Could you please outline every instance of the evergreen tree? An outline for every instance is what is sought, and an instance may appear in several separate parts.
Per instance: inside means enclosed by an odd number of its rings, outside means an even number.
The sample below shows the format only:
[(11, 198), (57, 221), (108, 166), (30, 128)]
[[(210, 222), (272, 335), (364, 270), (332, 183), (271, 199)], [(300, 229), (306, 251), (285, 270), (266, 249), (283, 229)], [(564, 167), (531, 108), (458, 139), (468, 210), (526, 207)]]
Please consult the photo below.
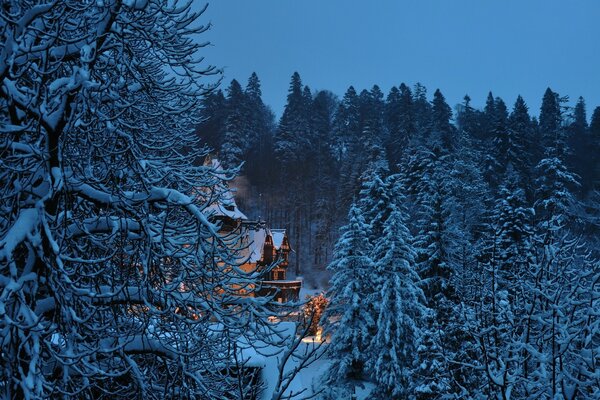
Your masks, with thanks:
[(360, 133), (360, 115), (358, 97), (354, 88), (351, 85), (346, 92), (340, 104), (334, 120), (336, 158), (340, 161), (350, 157), (351, 153), (359, 139)]
[(424, 138), (430, 134), (432, 122), (431, 105), (427, 99), (427, 89), (422, 84), (418, 83), (414, 85), (413, 94), (413, 104), (415, 127), (415, 133), (420, 138)]
[(568, 144), (572, 152), (567, 159), (567, 167), (580, 177), (581, 187), (579, 193), (581, 197), (586, 196), (593, 186), (593, 166), (596, 156), (591, 152), (587, 150), (592, 147), (591, 135), (589, 135), (585, 101), (583, 97), (579, 97), (571, 116), (571, 121), (568, 127)]
[(521, 96), (518, 96), (511, 112), (508, 122), (508, 128), (510, 137), (513, 144), (513, 150), (511, 153), (510, 162), (518, 175), (525, 185), (524, 189), (527, 198), (531, 198), (532, 192), (530, 189), (534, 176), (534, 169), (535, 163), (541, 153), (538, 148), (539, 142), (534, 136), (534, 131), (526, 103)]
[(411, 394), (411, 384), (413, 377), (413, 369), (417, 366), (416, 351), (421, 340), (421, 330), (422, 320), (426, 314), (423, 293), (419, 286), (419, 277), (416, 271), (415, 256), (409, 232), (405, 224), (405, 218), (401, 210), (395, 208), (385, 222), (383, 233), (378, 239), (373, 252), (377, 281), (377, 292), (373, 293), (372, 302), (376, 306), (375, 314), (377, 318), (376, 333), (371, 342), (367, 365), (378, 385), (376, 392), (384, 399), (404, 399)]
[(423, 173), (419, 178), (417, 198), (419, 210), (418, 232), (415, 243), (419, 273), (428, 306), (432, 311), (426, 320), (425, 338), (419, 350), (420, 364), (416, 372), (415, 391), (419, 399), (432, 399), (447, 396), (463, 396), (465, 387), (471, 378), (460, 362), (467, 362), (471, 355), (464, 325), (457, 284), (459, 284), (455, 261), (457, 248), (453, 245), (455, 232), (452, 211), (457, 208), (450, 193), (450, 174), (448, 156), (443, 156), (443, 150), (434, 148), (433, 152), (428, 153), (429, 161), (424, 163)]
[(371, 250), (367, 235), (368, 227), (359, 208), (353, 205), (350, 209), (348, 217), (349, 223), (343, 228), (341, 236), (336, 244), (333, 259), (328, 268), (332, 275), (327, 296), (330, 300), (330, 304), (323, 318), (324, 332), (331, 335), (331, 343), (329, 347), (329, 353), (332, 360), (332, 365), (328, 374), (328, 381), (334, 384), (342, 384), (348, 380), (358, 380), (364, 378), (364, 365), (370, 357), (367, 351), (375, 324), (373, 317), (373, 308), (369, 301), (373, 289), (374, 265), (369, 255)]
[(523, 278), (529, 274), (535, 261), (533, 243), (532, 210), (527, 208), (524, 191), (520, 187), (520, 179), (510, 165), (499, 190), (499, 194), (492, 211), (486, 239), (487, 245), (481, 258), (482, 269), (479, 280), (481, 287), (480, 297), (474, 303), (477, 320), (472, 328), (481, 354), (481, 368), (488, 384), (483, 392), (487, 397), (506, 398), (512, 395), (524, 396), (521, 389), (517, 388), (522, 370), (522, 357), (524, 353), (521, 339), (524, 333), (524, 323), (517, 323), (521, 316), (526, 315), (528, 298), (524, 296)]
[(469, 95), (465, 95), (463, 99), (463, 103), (460, 105), (456, 120), (458, 129), (466, 134), (469, 139), (477, 139), (480, 137), (480, 133), (482, 129), (481, 118), (481, 112), (474, 109), (471, 105), (471, 99)]
[(484, 107), (485, 127), (485, 136), (480, 139), (485, 140), (490, 139), (490, 134), (492, 129), (496, 114), (495, 105), (495, 99), (492, 92), (490, 90), (486, 99), (486, 103)]
[(388, 95), (385, 110), (385, 121), (387, 133), (386, 147), (390, 165), (393, 170), (397, 169), (397, 164), (400, 160), (403, 150), (415, 132), (415, 126), (413, 104), (413, 96), (409, 87), (402, 83), (399, 88), (393, 87)]
[(370, 94), (366, 91), (362, 91), (359, 98), (352, 86), (347, 91), (340, 105), (335, 121), (336, 149), (339, 156), (340, 168), (339, 200), (341, 205), (348, 205), (354, 196), (358, 194), (360, 183), (360, 177), (368, 165), (368, 161), (376, 156), (378, 147), (375, 146), (374, 135), (369, 124), (364, 122), (370, 113)]
[(443, 95), (439, 89), (434, 92), (434, 97), (432, 103), (432, 128), (434, 133), (438, 135), (444, 148), (447, 150), (451, 150), (454, 144), (454, 127), (451, 123), (452, 115), (452, 111), (449, 105), (447, 104)]
[(300, 166), (301, 161), (303, 160), (302, 153), (309, 142), (309, 136), (310, 120), (307, 114), (307, 100), (305, 91), (299, 74), (296, 71), (292, 76), (287, 98), (287, 103), (280, 121), (278, 129), (274, 138), (274, 151), (276, 156), (281, 163), (290, 173)]
[(244, 93), (238, 81), (233, 79), (227, 91), (227, 117), (225, 123), (225, 127), (224, 136), (220, 151), (220, 159), (226, 168), (234, 168), (240, 166), (244, 160), (246, 152), (249, 146), (246, 107)]
[[(318, 91), (313, 101), (311, 112), (311, 125), (314, 137), (310, 152), (312, 153), (313, 165), (307, 165), (311, 170), (311, 178), (309, 186), (314, 188), (315, 194), (314, 206), (312, 208), (315, 230), (314, 265), (319, 269), (325, 262), (327, 253), (330, 247), (330, 235), (340, 215), (340, 210), (336, 208), (336, 192), (338, 177), (333, 151), (333, 121), (335, 110), (337, 106), (337, 100), (333, 93), (326, 91)], [(311, 158), (311, 153), (306, 155)]]
[(485, 175), (491, 187), (495, 189), (498, 186), (500, 178), (505, 171), (508, 163), (513, 160), (516, 152), (513, 141), (508, 129), (508, 113), (507, 108), (504, 102), (501, 98), (497, 97), (493, 103), (493, 113), (490, 128), (492, 151), (487, 155)]
[(252, 72), (244, 92), (245, 96), (245, 115), (247, 130), (248, 142), (248, 150), (245, 158), (247, 163), (245, 170), (249, 178), (256, 184), (261, 186), (273, 179), (274, 165), (272, 161), (273, 144), (274, 116), (271, 110), (263, 103), (261, 87), (260, 81), (256, 73)]
[(387, 165), (375, 164), (363, 174), (358, 206), (362, 211), (365, 220), (369, 226), (368, 236), (371, 244), (373, 245), (382, 237), (385, 222), (395, 208), (392, 197), (391, 188), (391, 181), (384, 176), (388, 172)]
[(225, 121), (227, 117), (226, 100), (221, 90), (216, 90), (207, 94), (202, 100), (202, 106), (200, 114), (201, 122), (196, 129), (196, 133), (200, 139), (201, 143), (206, 144), (212, 150), (216, 151), (220, 150), (223, 138), (225, 126)]
[(539, 124), (539, 128), (541, 135), (541, 141), (544, 148), (546, 157), (557, 157), (563, 159), (566, 153), (566, 143), (562, 126), (562, 113), (560, 104), (561, 100), (558, 94), (547, 88), (544, 94), (540, 111)]
[(511, 168), (506, 171), (504, 182), (501, 187), (496, 202), (492, 219), (495, 225), (496, 239), (495, 248), (498, 254), (499, 272), (505, 276), (501, 278), (503, 282), (502, 286), (512, 294), (517, 290), (516, 281), (528, 271), (533, 259), (532, 247), (533, 229), (532, 225), (533, 217), (533, 209), (527, 206), (524, 190), (520, 186), (521, 182), (515, 170)]

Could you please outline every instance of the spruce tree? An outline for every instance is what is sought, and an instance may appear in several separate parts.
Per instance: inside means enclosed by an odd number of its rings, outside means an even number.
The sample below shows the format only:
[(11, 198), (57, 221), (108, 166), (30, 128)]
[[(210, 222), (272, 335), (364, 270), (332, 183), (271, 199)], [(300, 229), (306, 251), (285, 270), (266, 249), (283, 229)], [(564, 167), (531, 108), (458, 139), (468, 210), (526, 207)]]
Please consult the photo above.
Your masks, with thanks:
[(372, 335), (375, 324), (373, 317), (373, 308), (369, 301), (373, 289), (374, 265), (370, 257), (371, 250), (367, 235), (368, 227), (359, 208), (353, 205), (350, 209), (348, 216), (349, 223), (342, 229), (342, 233), (336, 244), (333, 259), (328, 268), (332, 276), (327, 294), (330, 304), (323, 318), (324, 332), (331, 335), (331, 342), (329, 346), (329, 353), (332, 360), (332, 365), (328, 374), (328, 382), (341, 385), (348, 380), (359, 380), (365, 377), (364, 365), (370, 357), (367, 351)]
[[(340, 162), (340, 175), (339, 194), (340, 204), (347, 207), (354, 196), (358, 194), (361, 174), (365, 171), (369, 159), (373, 158), (376, 147), (373, 140), (374, 136), (369, 125), (364, 122), (369, 113), (370, 94), (366, 91), (362, 91), (359, 97), (353, 87), (350, 87), (343, 98), (335, 119), (336, 152)], [(368, 137), (369, 143), (365, 144)]]
[(443, 95), (439, 89), (434, 92), (434, 97), (432, 103), (432, 130), (439, 137), (444, 148), (449, 151), (454, 147), (454, 127), (451, 123), (452, 115), (452, 111), (449, 105), (447, 104)]
[(404, 149), (415, 132), (415, 127), (412, 92), (409, 87), (402, 83), (399, 88), (393, 87), (388, 95), (385, 108), (385, 121), (387, 134), (386, 147), (390, 165), (393, 170), (397, 170), (397, 163), (399, 162)]
[(391, 180), (385, 178), (388, 171), (387, 165), (375, 164), (363, 174), (358, 206), (361, 208), (365, 220), (369, 226), (368, 236), (372, 246), (380, 239), (383, 234), (385, 221), (388, 219), (392, 211), (395, 207), (393, 203), (395, 199), (392, 199), (391, 186)]
[(245, 167), (245, 171), (253, 183), (262, 186), (273, 178), (273, 172), (274, 166), (272, 160), (273, 145), (272, 138), (274, 127), (274, 116), (272, 112), (264, 103), (262, 99), (262, 95), (261, 84), (257, 74), (253, 72), (249, 78), (244, 92), (245, 96), (245, 116), (247, 129), (248, 145), (248, 149), (246, 157), (247, 164)]
[(239, 167), (244, 160), (249, 145), (248, 134), (248, 129), (245, 108), (246, 104), (243, 91), (238, 81), (233, 79), (228, 89), (227, 104), (227, 118), (225, 122), (225, 129), (224, 136), (220, 151), (220, 159), (226, 168), (232, 168)]
[(546, 157), (557, 157), (563, 159), (566, 153), (566, 143), (562, 126), (561, 98), (548, 87), (543, 96), (539, 119), (539, 128), (541, 135), (541, 141), (544, 148)]
[(219, 151), (222, 143), (225, 129), (225, 123), (227, 116), (226, 98), (221, 90), (216, 90), (207, 94), (202, 100), (202, 106), (200, 114), (201, 122), (196, 129), (196, 133), (200, 139), (201, 143), (206, 144), (212, 151)]
[(372, 294), (372, 284), (374, 264), (370, 257), (371, 248), (367, 236), (368, 228), (359, 208), (353, 205), (348, 214), (348, 224), (343, 228), (341, 236), (336, 243), (333, 259), (327, 268), (332, 274), (331, 280), (327, 296), (330, 300), (330, 304), (323, 318), (324, 332), (331, 335), (331, 353), (333, 358), (330, 373), (330, 381), (339, 382), (348, 379), (361, 379), (363, 375), (365, 362), (369, 357), (367, 350), (375, 322), (373, 318), (373, 309), (367, 298)]
[(597, 156), (590, 151), (592, 145), (591, 136), (588, 131), (588, 127), (585, 100), (580, 96), (572, 112), (568, 129), (568, 143), (569, 147), (572, 151), (566, 160), (568, 168), (580, 177), (581, 189), (579, 193), (581, 197), (585, 197), (589, 192), (593, 185), (593, 165)]
[(311, 110), (311, 129), (313, 133), (313, 142), (308, 157), (312, 159), (312, 165), (306, 165), (311, 171), (311, 177), (308, 183), (314, 190), (314, 204), (311, 208), (313, 221), (315, 227), (314, 256), (314, 264), (317, 270), (323, 268), (330, 245), (330, 235), (340, 215), (340, 210), (336, 208), (336, 193), (338, 178), (336, 165), (333, 152), (333, 118), (337, 105), (337, 99), (333, 93), (326, 91), (318, 91), (314, 98)]
[(424, 138), (430, 134), (432, 122), (431, 105), (427, 99), (427, 88), (418, 82), (414, 87), (413, 92), (413, 106), (414, 114), (415, 132), (418, 137)]
[(376, 393), (385, 399), (403, 399), (411, 394), (413, 370), (419, 364), (416, 357), (421, 337), (421, 328), (426, 312), (423, 293), (419, 285), (420, 279), (416, 271), (415, 253), (411, 243), (410, 234), (405, 224), (405, 217), (401, 209), (395, 207), (384, 224), (383, 234), (378, 239), (373, 252), (377, 290), (372, 297), (372, 303), (376, 306), (375, 313), (377, 317), (376, 332), (371, 341), (367, 365), (378, 386)]
[(540, 152), (538, 148), (539, 144), (534, 135), (534, 131), (530, 115), (529, 114), (527, 105), (522, 97), (518, 95), (508, 120), (508, 129), (513, 145), (513, 150), (511, 154), (511, 163), (516, 172), (523, 181), (525, 193), (527, 198), (531, 198), (532, 193), (530, 185), (534, 177), (534, 167), (539, 156)]
[(299, 74), (296, 72), (292, 75), (287, 98), (287, 102), (274, 139), (274, 147), (275, 155), (284, 167), (290, 172), (299, 167), (299, 163), (303, 160), (302, 152), (308, 143), (310, 123), (309, 117), (307, 114), (307, 100), (305, 91)]
[(487, 157), (486, 164), (486, 177), (492, 188), (497, 188), (500, 178), (506, 170), (507, 165), (514, 157), (516, 150), (508, 129), (508, 113), (507, 108), (504, 102), (501, 98), (497, 97), (494, 101), (493, 114), (490, 128), (492, 151)]

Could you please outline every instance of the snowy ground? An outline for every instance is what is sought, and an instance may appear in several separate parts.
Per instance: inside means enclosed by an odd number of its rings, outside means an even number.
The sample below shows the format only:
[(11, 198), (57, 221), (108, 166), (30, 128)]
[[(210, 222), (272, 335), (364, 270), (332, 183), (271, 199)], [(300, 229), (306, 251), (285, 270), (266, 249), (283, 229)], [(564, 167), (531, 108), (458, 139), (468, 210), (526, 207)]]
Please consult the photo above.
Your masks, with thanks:
[[(323, 386), (320, 381), (330, 367), (330, 360), (323, 358), (314, 362), (308, 367), (300, 371), (293, 380), (285, 394), (291, 396), (298, 393), (303, 392), (299, 398), (312, 395)], [(281, 358), (277, 355), (264, 358), (264, 368), (262, 374), (262, 380), (266, 383), (267, 387), (264, 393), (264, 400), (269, 399), (275, 388), (278, 374), (278, 363)], [(372, 385), (366, 382), (364, 388), (356, 387), (357, 400), (368, 400)], [(305, 350), (310, 349), (313, 344), (313, 337), (308, 337), (303, 340), (303, 342), (297, 350), (296, 353), (304, 354)], [(289, 365), (286, 365), (286, 371), (290, 371), (298, 365), (298, 360), (291, 359)]]

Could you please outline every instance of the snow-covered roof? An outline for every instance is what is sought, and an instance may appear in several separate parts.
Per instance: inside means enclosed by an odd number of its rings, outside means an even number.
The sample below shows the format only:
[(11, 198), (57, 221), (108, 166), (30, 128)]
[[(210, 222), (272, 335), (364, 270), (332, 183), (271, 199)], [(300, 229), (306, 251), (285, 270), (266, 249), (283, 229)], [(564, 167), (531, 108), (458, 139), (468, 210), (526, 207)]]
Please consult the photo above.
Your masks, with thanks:
[(268, 235), (268, 229), (264, 228), (259, 228), (257, 229), (249, 229), (248, 234), (248, 238), (249, 262), (255, 263), (261, 260), (263, 256), (263, 252), (265, 240)]
[(281, 247), (286, 234), (286, 230), (284, 229), (271, 229), (271, 235), (273, 240), (273, 244), (275, 248), (275, 249), (279, 250)]
[[(227, 190), (219, 196), (219, 201), (210, 205), (206, 210), (214, 216), (225, 216), (234, 219), (248, 220), (247, 216), (242, 212), (239, 209), (235, 201), (234, 193), (231, 188), (227, 187)], [(218, 159), (214, 158), (210, 158), (210, 165), (218, 172), (225, 171)]]
[(224, 198), (220, 201), (212, 204), (206, 208), (207, 212), (214, 216), (226, 216), (235, 219), (248, 220), (247, 216), (242, 212), (239, 209), (233, 198), (227, 199), (225, 195)]

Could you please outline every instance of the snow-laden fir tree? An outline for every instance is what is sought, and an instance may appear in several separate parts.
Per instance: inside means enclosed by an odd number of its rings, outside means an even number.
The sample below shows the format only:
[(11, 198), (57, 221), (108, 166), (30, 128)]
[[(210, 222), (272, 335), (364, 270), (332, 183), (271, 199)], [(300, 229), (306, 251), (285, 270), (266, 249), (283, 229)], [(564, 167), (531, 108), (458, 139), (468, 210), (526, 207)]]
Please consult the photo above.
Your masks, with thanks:
[(445, 98), (439, 89), (436, 89), (432, 103), (432, 109), (431, 113), (432, 123), (432, 133), (437, 137), (439, 137), (442, 147), (446, 150), (450, 150), (454, 146), (456, 138), (454, 136), (456, 128), (451, 124), (452, 114), (452, 110), (445, 100)]
[(388, 94), (384, 114), (387, 134), (385, 143), (390, 166), (395, 172), (397, 169), (397, 164), (400, 160), (403, 153), (410, 140), (415, 135), (415, 127), (412, 92), (408, 86), (402, 83), (399, 88), (393, 87)]
[(296, 71), (292, 76), (287, 98), (287, 102), (276, 133), (274, 139), (274, 148), (275, 154), (282, 165), (288, 168), (296, 168), (301, 160), (303, 151), (309, 142), (310, 128), (310, 117), (307, 112), (307, 100), (303, 90), (302, 82), (299, 74)]
[[(371, 296), (377, 318), (375, 333), (370, 344), (369, 358), (367, 365), (371, 374), (378, 385), (375, 393), (382, 399), (403, 399), (409, 396), (414, 385), (412, 384), (414, 369), (418, 366), (417, 351), (420, 344), (424, 319), (427, 313), (423, 291), (419, 286), (420, 278), (416, 271), (415, 253), (411, 243), (412, 239), (405, 223), (405, 215), (401, 207), (396, 207), (389, 215), (384, 224), (384, 228), (375, 245), (372, 258), (375, 260), (376, 292)], [(401, 202), (402, 198), (397, 193), (396, 200)]]
[(224, 135), (219, 155), (219, 158), (226, 168), (235, 168), (240, 166), (244, 160), (249, 146), (249, 129), (247, 117), (246, 102), (245, 96), (241, 86), (238, 81), (234, 79), (227, 90), (227, 116), (224, 126)]
[(369, 169), (363, 173), (358, 204), (366, 221), (369, 226), (368, 237), (372, 246), (383, 236), (384, 225), (389, 216), (394, 208), (393, 202), (391, 189), (392, 189), (391, 180), (385, 176), (388, 172), (386, 163), (373, 163)]
[(523, 188), (527, 199), (532, 199), (531, 183), (533, 182), (534, 173), (533, 169), (537, 162), (537, 155), (534, 146), (535, 139), (534, 135), (534, 131), (528, 109), (528, 107), (522, 97), (518, 96), (509, 117), (508, 124), (509, 145), (511, 155), (508, 159), (519, 176), (522, 182)]
[(417, 397), (425, 399), (454, 394), (463, 395), (465, 384), (469, 378), (459, 361), (470, 357), (462, 322), (463, 312), (457, 287), (458, 281), (455, 240), (456, 234), (453, 212), (457, 209), (450, 190), (451, 186), (450, 157), (445, 149), (439, 147), (434, 143), (434, 148), (428, 151), (423, 150), (415, 154), (415, 164), (420, 167), (410, 172), (418, 175), (406, 178), (411, 182), (416, 204), (417, 216), (415, 246), (417, 257), (418, 270), (428, 306), (432, 311), (427, 319), (424, 335), (425, 339), (419, 349), (421, 362), (416, 372), (415, 391)]
[(533, 210), (527, 207), (524, 192), (520, 187), (517, 174), (510, 163), (490, 217), (485, 247), (480, 258), (481, 266), (479, 285), (481, 291), (475, 305), (474, 319), (468, 322), (471, 327), (471, 332), (476, 341), (481, 357), (480, 371), (485, 383), (481, 390), (480, 394), (490, 397), (501, 399), (516, 395), (522, 396), (523, 359), (526, 354), (522, 346), (522, 339), (525, 334), (523, 319), (527, 312), (528, 297), (522, 279), (530, 275), (534, 264), (533, 233)]
[(342, 234), (336, 244), (333, 259), (328, 268), (332, 275), (327, 295), (330, 303), (323, 318), (324, 333), (331, 335), (331, 342), (328, 349), (332, 364), (328, 372), (327, 381), (334, 386), (347, 386), (348, 382), (355, 380), (360, 380), (366, 377), (365, 364), (371, 357), (368, 351), (375, 323), (373, 306), (370, 302), (370, 296), (373, 290), (374, 264), (370, 257), (371, 248), (367, 234), (369, 228), (363, 217), (359, 208), (353, 205), (349, 212), (348, 218), (349, 222), (342, 230)]

